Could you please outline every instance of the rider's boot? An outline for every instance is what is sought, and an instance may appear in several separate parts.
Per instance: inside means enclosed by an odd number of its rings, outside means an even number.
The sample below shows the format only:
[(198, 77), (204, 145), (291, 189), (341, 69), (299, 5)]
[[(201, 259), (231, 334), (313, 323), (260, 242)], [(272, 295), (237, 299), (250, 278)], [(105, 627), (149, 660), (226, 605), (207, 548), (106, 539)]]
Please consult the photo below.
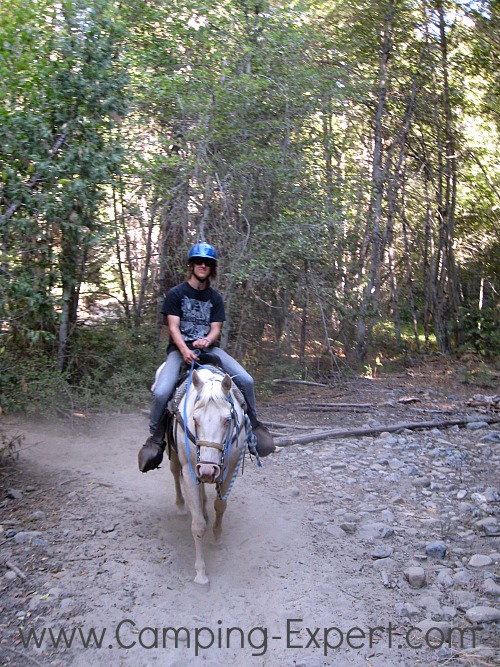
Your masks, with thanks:
[(159, 439), (152, 435), (151, 435), (140, 449), (138, 456), (138, 460), (139, 470), (144, 473), (159, 467), (162, 461), (165, 448), (165, 441)]
[(272, 436), (267, 428), (258, 420), (252, 420), (252, 431), (256, 438), (256, 447), (259, 457), (263, 458), (277, 450)]

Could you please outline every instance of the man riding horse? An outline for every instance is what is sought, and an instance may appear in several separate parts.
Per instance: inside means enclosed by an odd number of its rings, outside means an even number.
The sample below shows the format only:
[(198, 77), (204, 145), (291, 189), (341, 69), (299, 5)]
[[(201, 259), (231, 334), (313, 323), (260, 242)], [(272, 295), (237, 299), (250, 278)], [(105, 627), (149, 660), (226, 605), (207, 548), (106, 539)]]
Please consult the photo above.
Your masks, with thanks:
[(220, 337), (225, 316), (224, 304), (221, 295), (210, 286), (210, 277), (215, 278), (217, 270), (217, 254), (214, 247), (204, 242), (198, 242), (190, 250), (188, 256), (189, 279), (169, 290), (160, 311), (165, 315), (170, 335), (166, 361), (158, 375), (154, 386), (149, 425), (150, 435), (139, 452), (138, 459), (140, 472), (146, 472), (160, 466), (165, 448), (166, 406), (174, 391), (183, 362), (189, 366), (198, 359), (199, 350), (208, 353), (219, 362), (223, 370), (231, 376), (245, 398), (247, 411), (256, 440), (256, 449), (261, 458), (276, 450), (273, 439), (266, 427), (258, 420), (253, 378), (236, 360), (216, 345)]

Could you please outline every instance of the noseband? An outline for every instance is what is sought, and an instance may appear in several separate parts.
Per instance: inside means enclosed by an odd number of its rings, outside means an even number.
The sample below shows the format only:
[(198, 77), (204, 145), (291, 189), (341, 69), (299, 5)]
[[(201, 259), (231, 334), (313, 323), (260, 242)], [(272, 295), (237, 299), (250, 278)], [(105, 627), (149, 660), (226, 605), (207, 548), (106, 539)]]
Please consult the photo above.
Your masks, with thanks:
[[(226, 462), (229, 458), (232, 444), (238, 439), (240, 431), (238, 420), (234, 407), (234, 403), (230, 392), (225, 399), (230, 404), (230, 418), (224, 442), (220, 443), (216, 442), (206, 441), (198, 439), (196, 426), (195, 429), (195, 435), (194, 444), (196, 448), (196, 460), (197, 464), (219, 465), (221, 472), (220, 483), (224, 482), (228, 471)], [(210, 461), (202, 461), (200, 457), (200, 450), (202, 446), (219, 450), (221, 453), (220, 459), (218, 464), (214, 464)], [(195, 400), (195, 405), (200, 399), (199, 393)], [(234, 433), (231, 438), (231, 433), (234, 426)], [(184, 407), (186, 412), (186, 400)], [(196, 478), (199, 484), (199, 479)]]

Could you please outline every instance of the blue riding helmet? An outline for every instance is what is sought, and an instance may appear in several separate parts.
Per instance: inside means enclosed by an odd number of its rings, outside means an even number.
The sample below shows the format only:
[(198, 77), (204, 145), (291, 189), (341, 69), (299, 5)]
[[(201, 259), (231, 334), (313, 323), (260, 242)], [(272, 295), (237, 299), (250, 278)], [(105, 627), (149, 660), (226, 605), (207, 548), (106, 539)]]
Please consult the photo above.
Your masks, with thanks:
[(215, 248), (211, 245), (205, 242), (199, 242), (192, 246), (189, 252), (188, 257), (188, 262), (192, 259), (196, 258), (200, 258), (211, 259), (217, 262), (217, 254)]

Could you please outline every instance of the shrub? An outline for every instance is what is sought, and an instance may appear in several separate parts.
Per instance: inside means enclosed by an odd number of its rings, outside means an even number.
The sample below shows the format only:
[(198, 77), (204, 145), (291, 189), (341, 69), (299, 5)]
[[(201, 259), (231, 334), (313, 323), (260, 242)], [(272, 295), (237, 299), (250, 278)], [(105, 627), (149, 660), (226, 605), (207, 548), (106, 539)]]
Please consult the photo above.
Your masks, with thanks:
[(7, 410), (43, 414), (68, 414), (76, 410), (103, 409), (126, 410), (134, 409), (149, 401), (149, 389), (154, 378), (155, 370), (165, 358), (164, 345), (160, 350), (155, 342), (154, 333), (151, 329), (131, 330), (113, 322), (90, 327), (84, 326), (78, 329), (72, 338), (67, 369), (62, 372), (55, 368), (54, 360), (44, 355), (32, 358), (11, 356), (9, 360), (10, 373), (2, 378), (2, 407)]

